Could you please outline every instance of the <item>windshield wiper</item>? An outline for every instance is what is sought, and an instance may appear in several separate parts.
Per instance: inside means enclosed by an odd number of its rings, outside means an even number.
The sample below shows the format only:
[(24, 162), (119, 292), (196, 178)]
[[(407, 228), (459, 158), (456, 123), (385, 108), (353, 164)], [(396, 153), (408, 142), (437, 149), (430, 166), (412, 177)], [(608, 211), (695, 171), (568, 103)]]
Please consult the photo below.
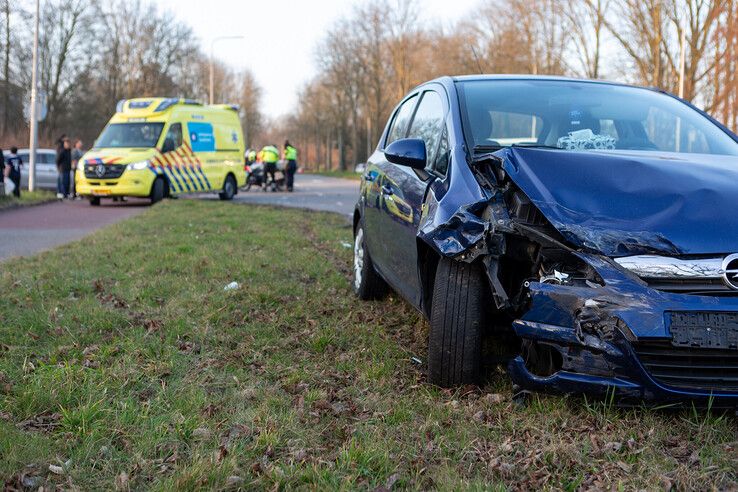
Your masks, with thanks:
[(491, 152), (497, 151), (503, 149), (504, 147), (505, 146), (497, 145), (488, 144), (484, 145), (478, 145), (473, 148), (474, 153)]
[(516, 148), (533, 148), (546, 149), (565, 150), (560, 147), (534, 143), (516, 143), (511, 145), (511, 147)]

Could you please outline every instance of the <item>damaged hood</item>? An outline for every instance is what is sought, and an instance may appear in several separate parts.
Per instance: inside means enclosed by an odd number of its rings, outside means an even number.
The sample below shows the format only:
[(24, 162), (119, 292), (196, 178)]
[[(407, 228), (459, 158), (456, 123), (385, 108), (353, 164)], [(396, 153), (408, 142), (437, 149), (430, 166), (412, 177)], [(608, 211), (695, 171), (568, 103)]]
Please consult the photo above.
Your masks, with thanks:
[(568, 241), (578, 247), (613, 257), (652, 253), (668, 255), (697, 254), (724, 254), (738, 252), (738, 157), (714, 155), (665, 153), (646, 151), (587, 151), (573, 152), (545, 149), (507, 148), (496, 154), (503, 159), (502, 166), (514, 182)]

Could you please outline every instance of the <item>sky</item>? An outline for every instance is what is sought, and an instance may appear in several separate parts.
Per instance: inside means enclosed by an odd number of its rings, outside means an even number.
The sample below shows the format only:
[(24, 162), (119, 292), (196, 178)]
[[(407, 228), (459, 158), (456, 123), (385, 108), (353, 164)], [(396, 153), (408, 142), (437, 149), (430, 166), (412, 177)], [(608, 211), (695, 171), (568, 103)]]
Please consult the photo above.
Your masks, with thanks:
[[(342, 17), (350, 15), (356, 2), (362, 0), (155, 0), (161, 9), (171, 11), (192, 27), (200, 40), (205, 52), (209, 52), (212, 40), (221, 36), (244, 36), (246, 39), (224, 40), (214, 42), (214, 53), (217, 58), (236, 68), (250, 68), (264, 91), (262, 109), (270, 118), (289, 114), (297, 105), (297, 93), (302, 85), (315, 75), (315, 50), (326, 32), (334, 22)], [(480, 0), (417, 0), (422, 19), (448, 27), (463, 16), (469, 13)]]

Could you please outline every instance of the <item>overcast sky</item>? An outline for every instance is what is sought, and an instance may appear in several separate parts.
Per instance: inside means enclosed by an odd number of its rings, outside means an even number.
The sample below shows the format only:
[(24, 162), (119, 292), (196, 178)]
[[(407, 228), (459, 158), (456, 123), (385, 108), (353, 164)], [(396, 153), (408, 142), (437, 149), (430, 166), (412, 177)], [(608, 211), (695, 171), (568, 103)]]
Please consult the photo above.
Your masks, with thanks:
[[(356, 1), (352, 0), (156, 0), (160, 8), (173, 11), (177, 16), (191, 25), (207, 52), (210, 48), (211, 40), (216, 37), (229, 35), (246, 36), (245, 40), (228, 40), (215, 42), (215, 56), (237, 68), (247, 67), (251, 69), (264, 90), (263, 111), (272, 117), (288, 113), (296, 104), (296, 94), (302, 84), (315, 74), (315, 48), (328, 28), (338, 19), (351, 13)], [(455, 20), (469, 13), (480, 0), (417, 0), (424, 19), (449, 27)]]

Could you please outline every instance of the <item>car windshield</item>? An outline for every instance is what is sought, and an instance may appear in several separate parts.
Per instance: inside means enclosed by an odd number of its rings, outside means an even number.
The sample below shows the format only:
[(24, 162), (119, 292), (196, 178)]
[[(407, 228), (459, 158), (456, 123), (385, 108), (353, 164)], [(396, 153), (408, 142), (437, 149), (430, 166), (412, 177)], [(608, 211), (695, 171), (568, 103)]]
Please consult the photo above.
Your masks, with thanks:
[(529, 80), (470, 80), (457, 83), (466, 114), (465, 125), (467, 136), (477, 150), (489, 150), (510, 146), (535, 146), (574, 150), (610, 150), (615, 149), (738, 155), (738, 144), (725, 132), (698, 112), (674, 98), (648, 89), (590, 82)]
[(151, 148), (155, 147), (158, 141), (164, 125), (163, 123), (117, 123), (110, 124), (105, 128), (95, 144), (95, 148)]

